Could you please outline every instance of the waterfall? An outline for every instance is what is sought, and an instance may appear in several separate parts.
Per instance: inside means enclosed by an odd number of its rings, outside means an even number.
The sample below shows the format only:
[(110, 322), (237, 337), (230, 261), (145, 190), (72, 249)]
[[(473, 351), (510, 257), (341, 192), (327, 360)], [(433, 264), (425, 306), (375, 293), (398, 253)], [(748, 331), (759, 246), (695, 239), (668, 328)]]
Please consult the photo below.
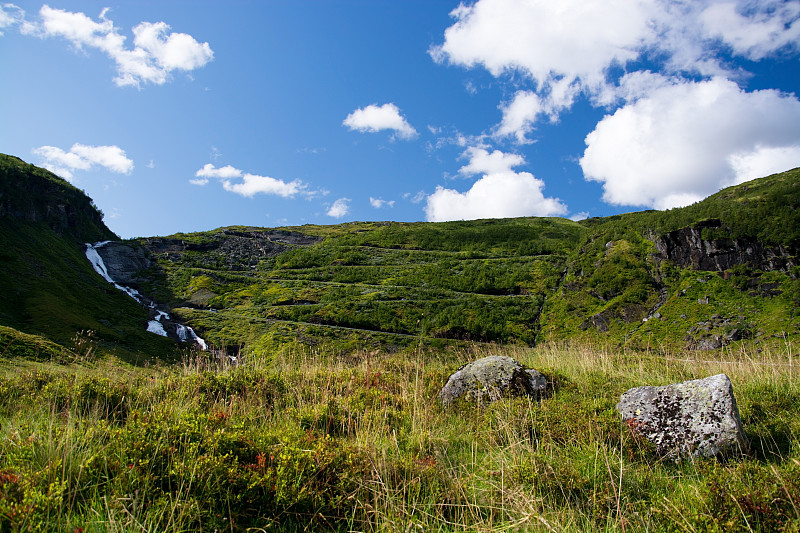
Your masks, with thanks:
[[(153, 302), (143, 297), (139, 292), (132, 288), (120, 285), (114, 280), (110, 276), (104, 261), (97, 250), (112, 241), (103, 241), (94, 244), (86, 243), (86, 256), (97, 273), (116, 288), (126, 293), (138, 303), (147, 306), (156, 312), (156, 317), (148, 322), (147, 331), (158, 335), (167, 337), (168, 333), (164, 327), (162, 320), (171, 320), (170, 315), (163, 311), (158, 310)], [(207, 345), (205, 341), (195, 333), (191, 327), (180, 324), (176, 324), (176, 332), (181, 342), (193, 342), (198, 344), (203, 350), (207, 350)]]

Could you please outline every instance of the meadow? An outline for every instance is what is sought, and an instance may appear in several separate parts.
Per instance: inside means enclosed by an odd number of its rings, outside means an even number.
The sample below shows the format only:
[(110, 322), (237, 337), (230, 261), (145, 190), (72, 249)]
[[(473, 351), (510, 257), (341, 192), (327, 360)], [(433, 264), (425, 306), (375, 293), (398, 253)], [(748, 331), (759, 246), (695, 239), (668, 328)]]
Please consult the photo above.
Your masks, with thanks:
[[(351, 352), (295, 344), (249, 356), (236, 366), (221, 365), (204, 353), (187, 352), (179, 365), (132, 366), (112, 357), (98, 357), (90, 335), (84, 334), (62, 355), (47, 350), (36, 360), (3, 354), (0, 395), (0, 531), (120, 532), (125, 531), (481, 531), (800, 531), (800, 389), (796, 345), (777, 342), (769, 348), (740, 343), (717, 352), (632, 352), (599, 345), (551, 344), (536, 347), (477, 344), (431, 349), (420, 344), (395, 352), (380, 350)], [(751, 449), (744, 457), (666, 462), (627, 430), (614, 409), (621, 393), (633, 386), (663, 384), (722, 373), (730, 375)], [(498, 354), (508, 355), (546, 375), (552, 388), (544, 399), (510, 398), (482, 407), (466, 404), (444, 409), (435, 397), (451, 372), (471, 359)]]

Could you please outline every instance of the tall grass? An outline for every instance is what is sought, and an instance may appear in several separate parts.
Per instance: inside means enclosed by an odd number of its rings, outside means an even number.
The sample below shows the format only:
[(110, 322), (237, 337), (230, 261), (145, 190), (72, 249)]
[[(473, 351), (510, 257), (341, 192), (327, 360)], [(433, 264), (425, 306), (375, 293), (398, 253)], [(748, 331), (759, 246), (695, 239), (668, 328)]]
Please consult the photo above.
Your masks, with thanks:
[[(297, 346), (227, 368), (196, 354), (175, 367), (140, 370), (118, 364), (61, 366), (38, 364), (2, 373), (0, 385), (0, 531), (456, 531), (799, 531), (800, 527), (800, 390), (793, 346), (758, 353), (746, 348), (718, 353), (621, 353), (603, 346), (483, 347), (449, 351), (372, 352), (341, 355)], [(731, 460), (662, 461), (622, 426), (614, 406), (628, 387), (704, 377), (722, 372), (730, 375), (752, 451), (749, 455)], [(444, 410), (435, 397), (451, 372), (469, 360), (496, 354), (509, 355), (547, 375), (553, 392), (539, 402), (525, 398), (509, 398), (480, 409), (465, 405)]]

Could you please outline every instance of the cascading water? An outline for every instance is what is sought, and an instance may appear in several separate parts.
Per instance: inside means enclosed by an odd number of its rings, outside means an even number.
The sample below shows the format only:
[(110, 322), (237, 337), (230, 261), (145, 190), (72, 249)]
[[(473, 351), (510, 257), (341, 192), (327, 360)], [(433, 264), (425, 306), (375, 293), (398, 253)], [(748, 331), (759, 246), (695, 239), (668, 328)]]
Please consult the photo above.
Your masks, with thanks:
[[(111, 241), (103, 241), (94, 244), (86, 243), (86, 256), (92, 265), (95, 271), (116, 288), (126, 293), (138, 303), (145, 305), (152, 309), (156, 312), (156, 317), (148, 322), (147, 331), (162, 336), (169, 336), (161, 320), (171, 320), (170, 315), (163, 311), (158, 310), (153, 302), (145, 298), (136, 290), (119, 284), (111, 278), (104, 261), (97, 250)], [(179, 338), (183, 342), (196, 342), (203, 350), (207, 350), (207, 344), (201, 337), (197, 336), (191, 327), (180, 324), (176, 324), (176, 332)]]

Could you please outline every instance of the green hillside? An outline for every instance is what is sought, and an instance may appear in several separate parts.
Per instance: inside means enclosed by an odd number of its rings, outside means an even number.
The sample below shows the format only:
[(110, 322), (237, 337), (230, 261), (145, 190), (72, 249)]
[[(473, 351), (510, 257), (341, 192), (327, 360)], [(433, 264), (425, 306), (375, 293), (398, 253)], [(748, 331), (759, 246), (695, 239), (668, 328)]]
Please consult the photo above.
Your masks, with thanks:
[(25, 163), (15, 157), (0, 155), (0, 304), (0, 324), (28, 334), (38, 335), (67, 347), (74, 347), (76, 334), (91, 331), (94, 339), (103, 350), (128, 360), (173, 359), (176, 351), (175, 343), (145, 332), (148, 314), (145, 309), (97, 275), (86, 258), (84, 243), (117, 238), (102, 222), (102, 215), (84, 193), (50, 172)]
[(662, 212), (649, 211), (576, 222), (553, 218), (527, 218), (439, 223), (378, 222), (271, 229), (237, 227), (137, 241), (158, 259), (158, 267), (145, 275), (147, 291), (181, 309), (177, 311), (219, 348), (261, 351), (298, 339), (307, 344), (331, 343), (346, 346), (406, 346), (420, 341), (435, 345), (464, 341), (524, 344), (579, 339), (643, 348), (715, 348), (745, 339), (762, 342), (798, 334), (798, 248), (800, 229), (800, 172), (796, 169), (725, 190), (693, 206)]
[[(327, 345), (343, 351), (368, 348), (395, 349), (420, 344), (439, 346), (477, 342), (532, 346), (545, 342), (576, 340), (642, 349), (713, 349), (739, 342), (769, 343), (796, 336), (800, 330), (798, 264), (800, 241), (800, 168), (723, 190), (693, 206), (661, 212), (648, 211), (575, 222), (557, 218), (525, 218), (437, 223), (358, 222), (337, 225), (272, 228), (230, 227), (206, 232), (139, 239), (128, 244), (142, 247), (152, 260), (149, 269), (131, 273), (137, 290), (173, 309), (172, 313), (195, 328), (215, 348), (233, 355), (267, 353), (283, 344)], [(52, 174), (8, 155), (0, 158), (0, 235), (4, 268), (0, 274), (0, 324), (68, 345), (78, 331), (92, 330), (104, 347), (117, 346), (129, 357), (138, 352), (162, 357), (179, 346), (144, 332), (147, 311), (95, 275), (84, 255), (84, 243), (117, 238), (102, 224), (102, 215), (82, 192)]]
[[(131, 284), (197, 329), (215, 351), (206, 354), (145, 331), (148, 311), (95, 274), (84, 254), (86, 241), (114, 238), (87, 197), (59, 178), (6, 155), (0, 163), (0, 531), (338, 531), (522, 531), (553, 532), (800, 531), (800, 389), (796, 359), (800, 314), (798, 251), (800, 168), (730, 188), (688, 208), (582, 220), (529, 218), (414, 224), (382, 222), (278, 228), (227, 227), (207, 232), (138, 239), (116, 247), (117, 266), (150, 264), (127, 274)], [(750, 450), (743, 456), (668, 462), (621, 420), (615, 406), (626, 389), (642, 385), (662, 385), (721, 373), (730, 376)], [(541, 398), (515, 397), (476, 408), (465, 403), (444, 408), (436, 397), (451, 373), (468, 361), (489, 355), (507, 355), (544, 374), (550, 391)], [(243, 356), (231, 365), (223, 354)]]

